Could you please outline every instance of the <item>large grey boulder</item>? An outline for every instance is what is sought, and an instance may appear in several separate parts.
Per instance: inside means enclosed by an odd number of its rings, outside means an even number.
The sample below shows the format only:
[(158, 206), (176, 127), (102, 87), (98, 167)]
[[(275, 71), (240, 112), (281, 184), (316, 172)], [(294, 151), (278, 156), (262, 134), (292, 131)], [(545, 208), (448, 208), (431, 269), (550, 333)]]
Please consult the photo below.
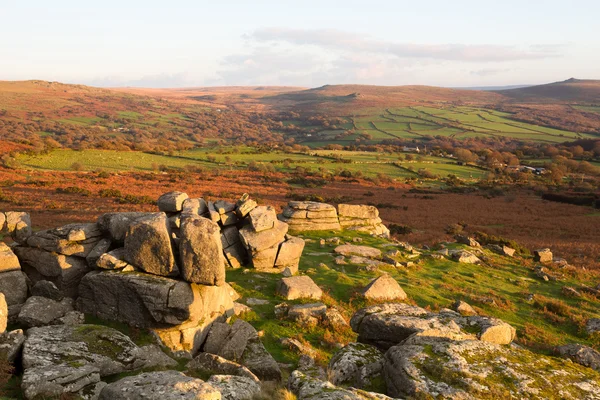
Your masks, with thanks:
[(0, 242), (0, 273), (5, 272), (13, 271), (21, 269), (20, 264), (18, 258), (14, 253), (11, 248), (4, 243), (5, 242)]
[(261, 387), (259, 383), (247, 377), (224, 375), (212, 375), (207, 382), (217, 389), (221, 394), (221, 398), (224, 400), (252, 400), (261, 393)]
[(289, 236), (279, 247), (279, 251), (276, 259), (274, 265), (277, 267), (284, 268), (288, 267), (297, 270), (303, 250), (305, 246), (305, 241), (301, 238)]
[(125, 248), (117, 248), (101, 255), (96, 262), (96, 267), (106, 270), (115, 270), (122, 269), (130, 265), (125, 259)]
[(329, 204), (314, 202), (309, 202), (291, 201), (284, 209), (281, 215), (277, 216), (280, 220), (289, 224), (291, 231), (306, 231), (329, 230), (340, 230), (341, 228), (335, 207)]
[(175, 262), (175, 258), (171, 244), (171, 234), (166, 215), (163, 213), (155, 213), (136, 220), (131, 224), (125, 238), (124, 246), (125, 250), (125, 260), (129, 263), (142, 270), (152, 274), (164, 276), (173, 276), (177, 275), (179, 271)]
[(225, 282), (225, 260), (224, 260), (220, 229), (218, 224), (206, 218), (200, 217), (189, 217), (184, 219), (181, 228), (180, 236), (181, 240), (179, 246), (181, 265), (181, 276), (187, 281), (207, 285), (223, 285)]
[(107, 213), (100, 216), (97, 222), (100, 228), (104, 233), (108, 234), (115, 243), (122, 245), (130, 225), (138, 219), (147, 217), (153, 213), (146, 212), (117, 212), (113, 213)]
[(481, 260), (471, 252), (463, 250), (456, 250), (451, 253), (451, 256), (453, 260), (460, 263), (477, 264), (481, 262)]
[(215, 375), (234, 375), (248, 378), (256, 382), (259, 382), (259, 378), (246, 367), (218, 355), (206, 352), (200, 352), (186, 366), (187, 371), (196, 375), (204, 376)]
[(208, 212), (208, 208), (207, 203), (203, 198), (189, 198), (183, 201), (182, 208), (182, 217), (191, 216), (201, 216)]
[(385, 392), (385, 387), (382, 387), (383, 375), (384, 355), (376, 347), (360, 343), (350, 343), (334, 354), (329, 363), (327, 369), (328, 379), (335, 385), (340, 386), (350, 386), (361, 389), (373, 391), (381, 391)]
[(323, 293), (322, 291), (309, 276), (294, 276), (292, 277), (287, 277), (283, 278), (278, 282), (276, 290), (277, 294), (288, 300), (293, 300), (302, 298), (319, 300)]
[(218, 286), (208, 286), (193, 284), (178, 280), (136, 272), (125, 273), (112, 271), (92, 272), (85, 276), (80, 285), (80, 296), (77, 300), (76, 305), (78, 310), (104, 319), (120, 321), (139, 328), (150, 328), (168, 348), (174, 351), (183, 351), (196, 353), (203, 342), (210, 327), (213, 322), (233, 313), (233, 303), (228, 285)]
[(389, 275), (385, 274), (372, 280), (361, 292), (361, 295), (366, 299), (379, 301), (392, 300), (403, 300), (407, 298), (406, 294), (395, 279)]
[(204, 344), (203, 351), (218, 355), (229, 360), (237, 362), (246, 367), (261, 380), (281, 380), (281, 371), (277, 363), (265, 348), (260, 340), (256, 331), (251, 325), (242, 320), (236, 320), (233, 325), (222, 323), (214, 323)]
[[(400, 344), (389, 349), (385, 355), (384, 374), (389, 395), (397, 397), (436, 397), (448, 399), (476, 399), (489, 397), (492, 392), (494, 398), (554, 398), (558, 392), (561, 398), (594, 399), (600, 394), (600, 374), (577, 364), (555, 358), (533, 353), (518, 346), (504, 346), (472, 339), (468, 335), (458, 336), (453, 339), (422, 335), (413, 335)], [(541, 371), (553, 371), (541, 375)]]
[(454, 312), (431, 313), (420, 307), (399, 303), (387, 303), (364, 308), (356, 312), (350, 322), (352, 329), (357, 333), (359, 342), (375, 345), (380, 349), (385, 350), (401, 342), (416, 333), (441, 338), (451, 338), (464, 335), (469, 331), (471, 339), (497, 344), (509, 344), (515, 339), (516, 331), (512, 326), (498, 319), (478, 316), (472, 316), (464, 317)]
[(104, 254), (107, 253), (112, 246), (112, 240), (109, 238), (101, 238), (97, 243), (94, 248), (90, 251), (86, 257), (86, 262), (90, 268), (96, 268), (98, 259)]
[(210, 384), (199, 379), (186, 376), (182, 373), (177, 371), (159, 371), (155, 372), (148, 372), (137, 375), (124, 378), (105, 386), (100, 393), (99, 400), (132, 400), (136, 399), (155, 400), (221, 400), (222, 396), (218, 390)]
[(17, 316), (22, 306), (26, 301), (28, 292), (27, 277), (22, 271), (12, 271), (0, 273), (0, 292), (4, 294), (6, 303), (8, 304), (9, 317), (12, 318)]
[(59, 302), (46, 297), (32, 296), (27, 299), (27, 300), (19, 312), (18, 319), (19, 323), (26, 327), (36, 327), (48, 325), (65, 316), (69, 311), (73, 311), (73, 301), (69, 297)]
[(167, 212), (178, 212), (182, 211), (184, 202), (188, 199), (188, 194), (181, 192), (176, 191), (172, 192), (166, 193), (160, 196), (157, 203), (160, 211)]
[(96, 325), (82, 325), (76, 326), (58, 325), (31, 329), (27, 331), (27, 338), (23, 347), (22, 359), (24, 371), (22, 385), (23, 391), (27, 400), (38, 397), (50, 397), (73, 393), (80, 395), (94, 390), (102, 377), (146, 368), (174, 366), (173, 360), (163, 354), (164, 357), (149, 356), (146, 350), (137, 346), (126, 336), (112, 328)]

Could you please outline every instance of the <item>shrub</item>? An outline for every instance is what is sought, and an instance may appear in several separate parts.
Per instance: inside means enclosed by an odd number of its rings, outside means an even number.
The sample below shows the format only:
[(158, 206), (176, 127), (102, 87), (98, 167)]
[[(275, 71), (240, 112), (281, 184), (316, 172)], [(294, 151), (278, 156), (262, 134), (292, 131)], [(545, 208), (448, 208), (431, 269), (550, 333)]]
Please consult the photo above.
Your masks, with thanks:
[(65, 193), (80, 194), (84, 196), (91, 196), (91, 191), (82, 188), (71, 186), (70, 187), (62, 188), (57, 188), (56, 191), (58, 193)]
[(415, 230), (411, 227), (406, 225), (395, 224), (391, 223), (393, 224), (389, 224), (388, 229), (389, 229), (391, 234), (394, 234), (403, 235), (412, 233)]
[(100, 189), (98, 193), (100, 197), (108, 198), (111, 197), (121, 197), (122, 195), (120, 191), (116, 189)]

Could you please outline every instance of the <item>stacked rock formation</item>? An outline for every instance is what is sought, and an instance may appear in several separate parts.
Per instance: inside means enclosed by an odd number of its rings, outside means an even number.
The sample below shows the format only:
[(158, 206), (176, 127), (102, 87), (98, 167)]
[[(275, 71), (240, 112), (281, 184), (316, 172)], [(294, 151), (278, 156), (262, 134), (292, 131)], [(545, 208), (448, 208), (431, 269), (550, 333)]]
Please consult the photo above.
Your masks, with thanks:
[(289, 224), (289, 230), (299, 232), (306, 231), (329, 230), (341, 230), (343, 229), (364, 232), (385, 237), (389, 237), (390, 233), (383, 223), (379, 216), (379, 212), (376, 207), (367, 205), (361, 205), (339, 204), (337, 209), (332, 205), (324, 203), (305, 201), (290, 201), (279, 216), (280, 220)]
[(191, 199), (183, 192), (169, 192), (158, 199), (159, 212), (131, 212), (102, 214), (96, 223), (78, 223), (32, 233), (28, 215), (23, 213), (3, 213), (0, 228), (11, 234), (17, 243), (13, 248), (0, 244), (0, 292), (4, 293), (10, 315), (20, 318), (20, 309), (27, 301), (28, 285), (45, 294), (34, 295), (23, 321), (31, 319), (31, 308), (40, 302), (59, 311), (53, 320), (58, 320), (74, 307), (80, 312), (104, 319), (120, 321), (135, 327), (150, 329), (172, 351), (197, 352), (213, 322), (220, 321), (233, 314), (234, 291), (225, 281), (226, 267), (238, 267), (251, 263), (255, 268), (270, 272), (280, 272), (287, 268), (296, 269), (304, 247), (304, 240), (287, 235), (288, 225), (277, 220), (275, 210), (268, 206), (259, 206), (246, 195), (236, 203), (222, 201), (208, 202), (201, 198)]
[(291, 201), (284, 209), (282, 213), (279, 217), (280, 220), (289, 224), (290, 230), (295, 231), (330, 230), (340, 230), (341, 228), (337, 213), (335, 207), (329, 204), (309, 201)]
[(344, 229), (365, 232), (386, 237), (389, 237), (390, 233), (387, 227), (383, 224), (376, 207), (367, 205), (338, 204), (338, 213), (341, 227)]

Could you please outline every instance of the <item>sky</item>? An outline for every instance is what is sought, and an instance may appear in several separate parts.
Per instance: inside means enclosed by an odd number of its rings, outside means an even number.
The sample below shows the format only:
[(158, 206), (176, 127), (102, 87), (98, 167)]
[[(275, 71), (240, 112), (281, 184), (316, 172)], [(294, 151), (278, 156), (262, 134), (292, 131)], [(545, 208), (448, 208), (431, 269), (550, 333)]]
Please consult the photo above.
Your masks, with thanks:
[(275, 85), (316, 87), (328, 84), (423, 85), (465, 87), (547, 83), (571, 78), (600, 79), (600, 0), (555, 1), (551, 0), (490, 1), (453, 0), (288, 1), (235, 0), (207, 1), (200, 0), (142, 1), (0, 0), (0, 80), (22, 80), (37, 79), (101, 86), (175, 87), (249, 85)]

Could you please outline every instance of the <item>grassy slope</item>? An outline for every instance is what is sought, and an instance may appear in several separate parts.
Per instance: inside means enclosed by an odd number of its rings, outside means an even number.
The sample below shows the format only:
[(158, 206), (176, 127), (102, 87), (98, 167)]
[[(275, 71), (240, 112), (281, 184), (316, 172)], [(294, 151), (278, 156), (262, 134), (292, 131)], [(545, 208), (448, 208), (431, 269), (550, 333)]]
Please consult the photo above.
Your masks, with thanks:
[[(409, 302), (435, 310), (449, 306), (457, 299), (463, 299), (475, 307), (480, 314), (493, 316), (503, 319), (517, 328), (518, 342), (546, 354), (551, 346), (573, 342), (593, 345), (598, 349), (600, 345), (598, 338), (588, 337), (581, 328), (588, 318), (596, 317), (600, 301), (593, 297), (571, 298), (563, 295), (562, 286), (576, 286), (581, 283), (592, 284), (596, 281), (592, 276), (570, 276), (568, 271), (562, 271), (566, 276), (563, 280), (545, 282), (534, 276), (532, 259), (512, 258), (499, 256), (486, 250), (487, 264), (482, 266), (425, 258), (414, 267), (386, 268), (378, 272), (368, 272), (358, 265), (335, 265), (334, 260), (333, 246), (320, 247), (318, 239), (338, 236), (345, 242), (361, 236), (364, 245), (371, 245), (386, 251), (393, 249), (386, 240), (351, 232), (340, 233), (314, 232), (302, 236), (315, 240), (306, 246), (300, 265), (300, 272), (308, 275), (325, 291), (324, 302), (329, 305), (336, 305), (349, 318), (353, 312), (368, 304), (357, 296), (357, 292), (373, 278), (384, 272), (390, 273), (401, 285), (409, 296)], [(320, 327), (306, 331), (287, 321), (279, 321), (274, 318), (273, 306), (284, 301), (275, 295), (275, 285), (281, 276), (265, 274), (246, 273), (242, 270), (229, 270), (227, 279), (245, 298), (252, 297), (267, 299), (271, 303), (263, 306), (254, 306), (255, 313), (245, 316), (257, 329), (265, 331), (264, 344), (280, 362), (293, 362), (298, 356), (282, 348), (278, 339), (292, 336), (305, 339), (315, 348), (319, 350), (322, 360), (327, 360), (336, 349), (332, 344), (355, 340), (355, 335), (349, 331), (328, 332)], [(488, 299), (494, 300), (496, 305), (489, 305)], [(333, 342), (328, 344), (325, 338), (331, 338)], [(301, 301), (287, 301), (288, 305)], [(465, 247), (453, 244), (449, 247)], [(400, 256), (399, 261), (408, 259)]]

